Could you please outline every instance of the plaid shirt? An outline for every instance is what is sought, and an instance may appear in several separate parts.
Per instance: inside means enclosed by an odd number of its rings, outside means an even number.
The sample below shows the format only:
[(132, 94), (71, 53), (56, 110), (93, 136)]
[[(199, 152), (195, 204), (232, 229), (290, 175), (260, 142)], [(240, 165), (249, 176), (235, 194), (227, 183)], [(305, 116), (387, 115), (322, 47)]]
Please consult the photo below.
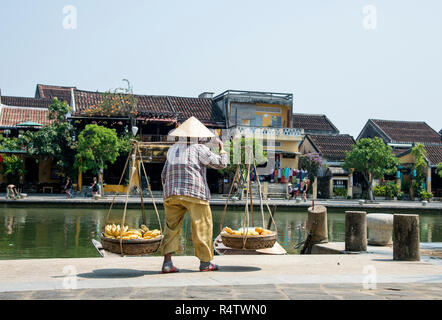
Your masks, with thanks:
[(169, 150), (167, 154), (167, 159), (161, 175), (163, 188), (163, 197), (165, 199), (173, 195), (179, 195), (188, 196), (204, 200), (210, 200), (210, 193), (206, 178), (206, 166), (216, 169), (220, 169), (225, 168), (228, 162), (228, 156), (225, 151), (219, 155), (212, 152), (207, 146), (200, 144), (193, 144), (189, 145), (183, 144), (174, 144)]

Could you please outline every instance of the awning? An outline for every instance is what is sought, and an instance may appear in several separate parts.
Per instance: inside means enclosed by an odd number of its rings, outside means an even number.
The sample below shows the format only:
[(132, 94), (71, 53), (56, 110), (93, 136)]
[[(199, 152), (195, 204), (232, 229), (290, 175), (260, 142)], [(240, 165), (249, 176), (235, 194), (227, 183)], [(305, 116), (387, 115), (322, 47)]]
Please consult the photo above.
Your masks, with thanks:
[(43, 126), (42, 124), (30, 121), (25, 121), (27, 122), (20, 123), (15, 126)]

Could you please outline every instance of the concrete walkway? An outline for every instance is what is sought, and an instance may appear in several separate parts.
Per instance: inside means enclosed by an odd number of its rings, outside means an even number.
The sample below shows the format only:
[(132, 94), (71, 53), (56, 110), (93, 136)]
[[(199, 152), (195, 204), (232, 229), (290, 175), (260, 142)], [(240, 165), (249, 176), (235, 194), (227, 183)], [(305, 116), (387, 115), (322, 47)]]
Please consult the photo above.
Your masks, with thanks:
[(119, 257), (75, 259), (13, 260), (0, 260), (0, 299), (176, 299), (228, 300), (235, 299), (281, 300), (288, 299), (442, 299), (442, 266), (429, 260), (417, 262), (393, 261), (389, 254), (371, 254), (341, 255), (231, 256), (215, 256), (214, 262), (220, 265), (220, 271), (199, 273), (197, 258), (190, 256), (178, 256), (174, 258), (174, 264), (182, 270), (178, 274), (160, 274), (162, 257)]
[[(424, 206), (420, 201), (396, 201), (380, 200), (375, 203), (366, 203), (361, 205), (358, 200), (331, 200), (318, 199), (314, 201), (316, 205), (323, 205), (331, 209), (335, 208), (339, 209), (355, 209), (362, 210), (366, 209), (389, 210), (407, 210), (431, 212), (442, 214), (442, 201), (433, 201)], [(73, 206), (71, 205), (90, 207), (108, 207), (115, 197), (112, 195), (107, 195), (104, 199), (96, 200), (90, 197), (76, 196), (70, 199), (61, 194), (29, 194), (27, 198), (16, 200), (5, 199), (5, 194), (0, 194), (0, 204), (6, 204), (10, 206), (25, 206), (31, 204), (62, 206)], [(305, 209), (312, 205), (312, 201), (310, 198), (305, 202), (298, 203), (294, 200), (270, 199), (268, 202), (269, 206), (277, 205), (280, 208), (295, 208), (297, 207)], [(211, 206), (223, 208), (226, 202), (226, 198), (221, 195), (213, 195), (210, 201)], [(131, 195), (128, 201), (128, 207), (139, 207), (140, 203), (140, 197)], [(229, 201), (229, 207), (244, 208), (245, 201)], [(125, 199), (125, 195), (117, 195), (114, 202), (118, 206), (124, 205)], [(143, 201), (147, 204), (152, 204), (152, 200), (150, 196), (145, 196)], [(153, 199), (156, 204), (162, 204), (163, 200), (160, 196)], [(259, 207), (259, 199), (254, 199), (254, 205)]]

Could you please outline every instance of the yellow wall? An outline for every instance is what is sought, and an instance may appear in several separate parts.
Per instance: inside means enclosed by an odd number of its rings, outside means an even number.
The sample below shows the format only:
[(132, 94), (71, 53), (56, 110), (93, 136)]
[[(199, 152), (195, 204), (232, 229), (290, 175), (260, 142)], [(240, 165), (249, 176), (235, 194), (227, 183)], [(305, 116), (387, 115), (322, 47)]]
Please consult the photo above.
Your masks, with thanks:
[(279, 109), (281, 110), (277, 113), (256, 111), (256, 115), (261, 115), (262, 117), (262, 126), (266, 127), (272, 125), (272, 116), (280, 116), (281, 118), (281, 123), (282, 127), (290, 127), (287, 117), (288, 113), (291, 113), (290, 108), (291, 107), (282, 105), (266, 104), (256, 104), (257, 107), (269, 107), (275, 109)]
[(51, 168), (56, 165), (54, 163), (53, 165), (53, 160), (52, 158), (48, 158), (46, 159), (40, 156), (39, 161), (39, 183), (57, 183), (61, 180), (57, 179), (51, 179)]
[(415, 163), (415, 158), (414, 156), (411, 152), (401, 157), (399, 157), (399, 162), (402, 164), (411, 163)]
[(279, 149), (284, 152), (298, 152), (299, 145), (298, 141), (280, 141), (281, 145), (280, 147), (274, 147), (278, 149)]
[(285, 168), (286, 167), (294, 169), (297, 169), (298, 167), (298, 156), (295, 158), (286, 158), (282, 157), (281, 162), (281, 168)]
[(301, 145), (299, 151), (303, 154), (311, 153), (315, 153), (317, 152), (310, 142), (309, 140), (305, 139), (304, 140)]
[(127, 186), (121, 185), (105, 185), (104, 188), (104, 192), (117, 193), (126, 193), (127, 191)]

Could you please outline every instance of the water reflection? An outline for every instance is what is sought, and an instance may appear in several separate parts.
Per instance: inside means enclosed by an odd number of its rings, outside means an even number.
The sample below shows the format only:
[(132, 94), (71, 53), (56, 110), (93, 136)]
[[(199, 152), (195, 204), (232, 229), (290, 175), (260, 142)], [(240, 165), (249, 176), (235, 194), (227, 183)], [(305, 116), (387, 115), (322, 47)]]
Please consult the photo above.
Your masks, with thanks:
[[(99, 239), (101, 231), (103, 230), (108, 209), (64, 208), (41, 208), (0, 208), (0, 215), (0, 244), (0, 259), (49, 258), (90, 257), (97, 257), (97, 252), (91, 243), (91, 239)], [(278, 233), (278, 242), (291, 254), (299, 253), (300, 248), (295, 249), (295, 245), (302, 242), (306, 237), (306, 225), (307, 213), (305, 209), (296, 211), (278, 210), (275, 216)], [(420, 214), (420, 233), (422, 242), (442, 242), (442, 215), (432, 214)], [(345, 221), (344, 212), (328, 212), (328, 229), (329, 241), (344, 241), (345, 235)], [(181, 250), (176, 254), (187, 255), (193, 255), (193, 248), (191, 238), (190, 217), (186, 214), (181, 235)], [(224, 219), (224, 225), (239, 228), (242, 224), (243, 211), (228, 210)], [(132, 227), (136, 227), (142, 224), (141, 210), (130, 209), (127, 213), (126, 222)], [(146, 214), (147, 225), (152, 229), (159, 228), (158, 221), (153, 209), (147, 207)], [(222, 210), (212, 210), (214, 225), (214, 237), (219, 234)], [(109, 221), (120, 224), (122, 217), (122, 209), (113, 209)], [(263, 222), (260, 214), (254, 214), (254, 226), (268, 226), (268, 216)], [(160, 218), (164, 223), (164, 213), (160, 210)]]

